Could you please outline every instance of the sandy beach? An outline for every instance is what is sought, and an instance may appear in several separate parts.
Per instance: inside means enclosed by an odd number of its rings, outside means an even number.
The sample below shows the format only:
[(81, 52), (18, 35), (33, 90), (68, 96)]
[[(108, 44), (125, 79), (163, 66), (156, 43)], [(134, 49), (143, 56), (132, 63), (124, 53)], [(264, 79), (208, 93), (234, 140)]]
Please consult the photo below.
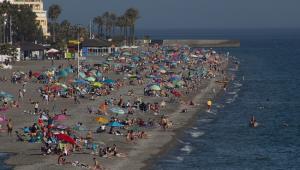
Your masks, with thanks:
[[(215, 82), (221, 80), (225, 77), (221, 73), (217, 73), (211, 78), (201, 79), (200, 83), (196, 84), (196, 88), (190, 93), (185, 94), (178, 100), (169, 102), (171, 98), (147, 96), (144, 95), (144, 86), (130, 84), (123, 86), (118, 90), (113, 90), (109, 96), (102, 97), (98, 97), (94, 100), (90, 100), (86, 98), (79, 99), (81, 104), (75, 104), (73, 98), (58, 98), (54, 101), (50, 101), (48, 105), (43, 101), (37, 89), (44, 85), (31, 81), (26, 84), (26, 92), (19, 108), (12, 108), (5, 112), (0, 113), (13, 120), (14, 130), (19, 130), (26, 126), (31, 126), (34, 121), (38, 118), (38, 115), (33, 115), (24, 111), (34, 110), (33, 105), (28, 101), (38, 101), (41, 109), (49, 109), (51, 114), (59, 114), (62, 110), (67, 108), (67, 113), (71, 115), (70, 118), (63, 122), (63, 125), (73, 127), (77, 122), (81, 122), (87, 129), (78, 133), (84, 137), (88, 131), (93, 131), (93, 141), (100, 145), (111, 146), (116, 143), (119, 153), (124, 153), (125, 157), (118, 157), (104, 158), (92, 153), (92, 150), (84, 150), (80, 152), (75, 151), (66, 157), (66, 161), (71, 162), (77, 161), (87, 165), (92, 166), (94, 157), (99, 161), (100, 165), (107, 169), (135, 169), (151, 169), (151, 164), (153, 159), (158, 157), (177, 143), (176, 139), (185, 127), (191, 126), (194, 119), (201, 111), (206, 111), (206, 103), (208, 99), (213, 99), (223, 91), (223, 84)], [(158, 115), (151, 112), (143, 113), (138, 111), (131, 115), (119, 115), (120, 119), (127, 117), (141, 118), (144, 120), (152, 119), (159, 122), (162, 115), (167, 116), (169, 121), (173, 123), (172, 127), (164, 130), (157, 124), (150, 129), (143, 129), (147, 134), (147, 139), (138, 139), (133, 141), (126, 141), (126, 130), (120, 130), (124, 135), (115, 135), (106, 133), (95, 133), (100, 124), (94, 120), (100, 115), (88, 113), (88, 107), (95, 108), (106, 99), (113, 97), (118, 98), (121, 94), (124, 98), (124, 102), (133, 98), (126, 93), (133, 88), (135, 96), (142, 96), (143, 100), (152, 103), (166, 101), (166, 107), (161, 109)], [(86, 169), (81, 167), (77, 167), (70, 165), (58, 165), (57, 162), (58, 155), (48, 155), (44, 156), (41, 152), (42, 143), (32, 143), (16, 141), (16, 135), (8, 136), (6, 132), (0, 133), (0, 152), (5, 152), (13, 154), (5, 163), (17, 169)], [(13, 66), (13, 70), (3, 70), (1, 76), (10, 77), (12, 73), (18, 70), (22, 71), (26, 73), (31, 69), (35, 71), (43, 71), (51, 66), (51, 61), (23, 61), (17, 63)], [(1, 82), (0, 90), (8, 92), (17, 98), (18, 94), (18, 89), (22, 89), (22, 84), (13, 84), (9, 81)], [(66, 65), (71, 64), (76, 65), (76, 61), (56, 60), (53, 65), (57, 66), (62, 64)], [(105, 75), (114, 80), (122, 78), (124, 75), (110, 72)], [(220, 66), (222, 70), (226, 70), (229, 61), (222, 57)], [(193, 101), (195, 105), (189, 105), (189, 101)], [(181, 111), (186, 108), (186, 112)], [(108, 117), (113, 115), (109, 113)]]

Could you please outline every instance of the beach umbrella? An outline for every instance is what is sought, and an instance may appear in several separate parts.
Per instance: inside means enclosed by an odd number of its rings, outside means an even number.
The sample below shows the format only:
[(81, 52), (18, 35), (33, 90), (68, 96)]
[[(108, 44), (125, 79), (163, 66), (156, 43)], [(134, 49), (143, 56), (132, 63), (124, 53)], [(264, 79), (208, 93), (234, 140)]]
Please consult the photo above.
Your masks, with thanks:
[(105, 124), (109, 122), (109, 120), (107, 118), (103, 117), (97, 117), (95, 120), (100, 123)]
[(97, 79), (93, 77), (89, 77), (85, 79), (90, 82), (93, 82)]
[(107, 124), (107, 126), (112, 127), (120, 127), (124, 126), (124, 125), (118, 122), (111, 122)]
[(74, 139), (66, 134), (59, 134), (55, 135), (57, 139), (68, 143), (75, 144), (76, 143)]
[(79, 80), (75, 80), (73, 83), (77, 84), (81, 84), (81, 85), (85, 84), (89, 84), (89, 82), (85, 80), (81, 79), (77, 79)]
[(128, 52), (124, 52), (123, 55), (127, 56), (131, 56), (132, 54)]
[(68, 128), (68, 126), (63, 125), (59, 125), (55, 128), (59, 129), (64, 130)]
[(82, 78), (86, 78), (86, 74), (83, 72), (79, 72), (79, 76)]
[(167, 73), (166, 72), (166, 70), (162, 69), (160, 69), (159, 72), (163, 74)]
[(4, 114), (4, 116), (0, 116), (0, 122), (6, 122), (7, 120), (5, 116)]
[(67, 119), (66, 115), (60, 114), (58, 116), (57, 114), (54, 118), (55, 121), (63, 121)]
[(91, 84), (93, 85), (91, 86), (98, 88), (103, 86), (103, 84), (99, 82), (95, 82)]
[(52, 85), (50, 88), (51, 91), (59, 91), (61, 88), (61, 86), (57, 85)]
[(149, 87), (151, 88), (150, 89), (154, 91), (160, 91), (162, 89), (157, 85), (153, 85)]
[(138, 56), (134, 56), (133, 55), (132, 60), (136, 62), (140, 60), (140, 57)]
[(59, 51), (59, 50), (52, 48), (50, 49), (45, 53), (58, 53)]
[(41, 75), (39, 72), (34, 72), (32, 75), (37, 78)]
[(103, 83), (110, 84), (114, 84), (115, 82), (115, 81), (111, 79), (107, 79), (103, 81)]
[(125, 111), (122, 109), (118, 107), (116, 107), (109, 109), (114, 113), (123, 115), (121, 114), (125, 114)]
[(72, 69), (69, 67), (68, 67), (63, 70), (68, 73), (73, 73), (73, 69)]
[(177, 97), (181, 97), (182, 96), (180, 92), (175, 90), (171, 91), (172, 94)]
[(59, 70), (58, 76), (61, 77), (67, 77), (68, 76), (68, 72), (64, 71), (66, 70), (61, 70), (60, 72)]

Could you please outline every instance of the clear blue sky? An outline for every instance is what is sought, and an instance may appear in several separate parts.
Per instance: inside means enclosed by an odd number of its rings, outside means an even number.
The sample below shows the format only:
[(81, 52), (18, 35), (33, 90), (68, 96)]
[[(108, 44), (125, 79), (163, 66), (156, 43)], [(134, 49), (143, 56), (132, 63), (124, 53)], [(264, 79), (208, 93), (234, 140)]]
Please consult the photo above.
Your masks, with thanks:
[(59, 20), (67, 19), (74, 23), (87, 25), (90, 19), (107, 11), (112, 11), (119, 15), (123, 13), (127, 8), (132, 7), (139, 9), (141, 18), (137, 22), (137, 29), (143, 29), (147, 28), (151, 29), (182, 28), (300, 28), (300, 0), (44, 0), (46, 10), (53, 3), (59, 4), (63, 10)]

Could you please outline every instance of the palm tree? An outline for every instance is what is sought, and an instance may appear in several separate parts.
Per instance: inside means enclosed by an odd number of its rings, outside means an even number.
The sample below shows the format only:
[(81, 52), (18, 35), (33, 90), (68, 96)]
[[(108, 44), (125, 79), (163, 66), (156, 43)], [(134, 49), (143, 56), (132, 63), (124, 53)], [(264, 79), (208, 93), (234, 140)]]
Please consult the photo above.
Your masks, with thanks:
[(116, 14), (111, 12), (109, 16), (110, 26), (111, 30), (110, 28), (110, 36), (112, 37), (113, 34), (114, 36), (115, 32), (115, 27), (117, 18)]
[(126, 10), (125, 15), (128, 19), (129, 28), (131, 45), (134, 45), (134, 41), (135, 27), (136, 20), (139, 18), (139, 11), (137, 9), (133, 8), (130, 8)]
[(104, 12), (106, 13), (103, 13), (102, 17), (103, 23), (105, 26), (105, 35), (107, 38), (109, 30), (110, 28), (109, 29), (110, 25), (110, 13), (108, 12)]
[(61, 7), (59, 5), (55, 4), (54, 4), (50, 6), (48, 12), (48, 16), (49, 18), (52, 22), (52, 28), (53, 38), (53, 42), (55, 42), (56, 41), (55, 36), (55, 25), (57, 24), (57, 20), (59, 16), (61, 13)]
[(94, 18), (93, 21), (94, 24), (97, 25), (98, 32), (97, 30), (98, 34), (97, 32), (98, 36), (98, 38), (99, 36), (100, 38), (103, 33), (103, 23), (104, 25), (103, 20), (101, 16), (98, 16)]
[(71, 28), (71, 23), (67, 20), (63, 20), (60, 25), (60, 30), (59, 28), (60, 35), (60, 39), (62, 39), (66, 42), (68, 42), (69, 38), (70, 40), (71, 32), (70, 34)]

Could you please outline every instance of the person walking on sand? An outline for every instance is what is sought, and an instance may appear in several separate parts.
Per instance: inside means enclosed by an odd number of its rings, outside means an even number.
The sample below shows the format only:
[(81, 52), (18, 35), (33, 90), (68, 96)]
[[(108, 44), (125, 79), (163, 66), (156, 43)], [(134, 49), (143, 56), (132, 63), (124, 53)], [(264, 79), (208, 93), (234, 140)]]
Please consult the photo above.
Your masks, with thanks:
[(18, 99), (22, 101), (23, 101), (23, 99), (24, 95), (22, 90), (20, 88), (18, 94)]
[(92, 168), (94, 170), (102, 170), (101, 165), (100, 167), (99, 163), (95, 157), (93, 159), (94, 164)]
[(207, 107), (209, 112), (211, 110), (212, 102), (212, 100), (210, 98), (207, 102)]
[(7, 127), (8, 136), (11, 136), (12, 135), (13, 127), (13, 123), (11, 118), (8, 120)]
[(39, 104), (38, 102), (35, 102), (34, 109), (34, 114), (38, 114)]

